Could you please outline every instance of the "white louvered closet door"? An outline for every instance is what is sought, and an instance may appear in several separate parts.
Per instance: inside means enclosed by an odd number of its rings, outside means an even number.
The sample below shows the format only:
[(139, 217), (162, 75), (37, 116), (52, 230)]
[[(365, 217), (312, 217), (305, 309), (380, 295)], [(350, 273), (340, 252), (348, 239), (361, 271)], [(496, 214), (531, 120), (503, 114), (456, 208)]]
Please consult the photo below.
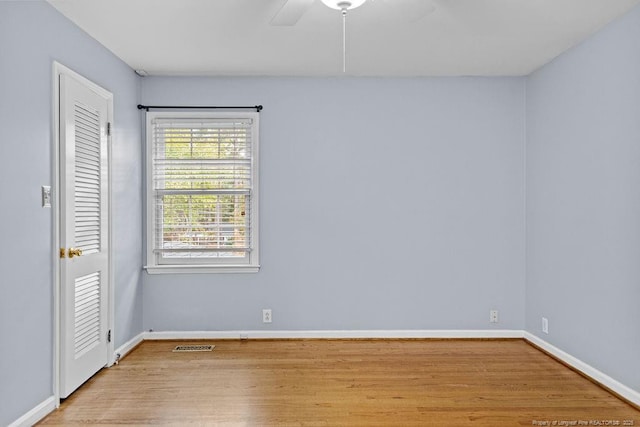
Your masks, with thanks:
[(60, 390), (61, 397), (66, 397), (108, 363), (108, 286), (109, 282), (108, 241), (108, 209), (107, 174), (108, 170), (107, 131), (109, 100), (70, 76), (62, 73), (60, 80), (60, 238), (61, 307)]

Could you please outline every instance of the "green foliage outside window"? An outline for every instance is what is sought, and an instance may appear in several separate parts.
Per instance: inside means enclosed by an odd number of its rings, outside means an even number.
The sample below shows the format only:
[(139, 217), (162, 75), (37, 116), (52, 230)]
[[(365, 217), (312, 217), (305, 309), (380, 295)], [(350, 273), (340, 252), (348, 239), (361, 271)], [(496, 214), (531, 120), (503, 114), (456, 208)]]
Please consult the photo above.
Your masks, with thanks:
[(194, 129), (184, 128), (165, 130), (161, 156), (157, 155), (164, 178), (158, 181), (158, 190), (210, 190), (196, 194), (164, 194), (160, 205), (162, 225), (162, 247), (166, 249), (179, 249), (172, 256), (194, 256), (188, 252), (179, 252), (180, 249), (230, 249), (230, 251), (205, 252), (196, 255), (210, 257), (243, 256), (244, 252), (232, 252), (232, 248), (243, 249), (248, 248), (247, 227), (251, 164), (247, 154), (247, 131), (243, 129)]

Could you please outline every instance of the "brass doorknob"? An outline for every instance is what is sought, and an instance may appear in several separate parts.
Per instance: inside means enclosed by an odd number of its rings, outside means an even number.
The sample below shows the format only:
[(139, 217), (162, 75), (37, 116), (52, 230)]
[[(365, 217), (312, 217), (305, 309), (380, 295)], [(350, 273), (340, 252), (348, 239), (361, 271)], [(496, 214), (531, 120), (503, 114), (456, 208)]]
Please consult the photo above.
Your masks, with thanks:
[(80, 249), (69, 248), (68, 251), (68, 256), (69, 258), (73, 258), (75, 256), (81, 256), (82, 254), (82, 250)]

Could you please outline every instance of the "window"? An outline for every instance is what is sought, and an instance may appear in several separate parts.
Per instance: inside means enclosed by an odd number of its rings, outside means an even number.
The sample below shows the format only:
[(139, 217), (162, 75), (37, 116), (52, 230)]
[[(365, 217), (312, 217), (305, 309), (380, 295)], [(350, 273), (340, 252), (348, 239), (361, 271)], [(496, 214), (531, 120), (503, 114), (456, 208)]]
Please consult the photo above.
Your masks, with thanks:
[(259, 269), (258, 256), (258, 113), (188, 113), (148, 112), (147, 120), (147, 269), (150, 273), (171, 272), (251, 272)]

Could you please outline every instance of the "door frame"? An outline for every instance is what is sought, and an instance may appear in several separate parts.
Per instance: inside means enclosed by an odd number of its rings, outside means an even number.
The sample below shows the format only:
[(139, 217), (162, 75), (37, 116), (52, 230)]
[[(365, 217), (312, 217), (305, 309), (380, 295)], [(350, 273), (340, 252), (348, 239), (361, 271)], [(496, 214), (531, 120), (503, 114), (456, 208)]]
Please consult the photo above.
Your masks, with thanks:
[[(107, 99), (108, 105), (107, 119), (113, 130), (113, 94), (76, 72), (56, 61), (53, 61), (52, 73), (53, 77), (52, 116), (52, 182), (53, 247), (52, 245), (53, 270), (53, 392), (56, 408), (60, 406), (61, 323), (61, 316), (62, 312), (61, 301), (60, 259), (59, 255), (60, 243), (61, 219), (60, 211), (61, 207), (60, 194), (60, 150), (61, 146), (60, 135), (60, 75), (67, 75), (72, 77)], [(108, 267), (109, 277), (107, 283), (107, 321), (108, 327), (111, 332), (111, 340), (107, 344), (108, 357), (107, 368), (115, 363), (114, 339), (115, 335), (114, 280), (112, 233), (112, 149), (113, 134), (107, 136), (107, 183), (108, 187), (107, 192), (108, 207), (107, 211)]]

